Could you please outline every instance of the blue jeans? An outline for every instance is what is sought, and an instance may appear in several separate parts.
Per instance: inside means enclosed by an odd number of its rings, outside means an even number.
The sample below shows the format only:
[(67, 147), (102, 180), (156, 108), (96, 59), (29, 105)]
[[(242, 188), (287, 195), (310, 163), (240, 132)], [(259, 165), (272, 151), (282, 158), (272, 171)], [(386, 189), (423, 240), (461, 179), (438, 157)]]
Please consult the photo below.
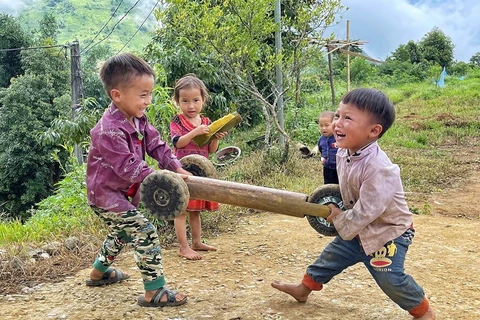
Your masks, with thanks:
[(317, 260), (307, 268), (307, 273), (315, 282), (323, 284), (327, 283), (336, 275), (340, 273), (346, 268), (359, 262), (363, 262), (379, 286), (388, 297), (396, 303), (403, 309), (409, 311), (418, 306), (424, 298), (424, 291), (415, 281), (411, 276), (405, 273), (404, 268), (405, 257), (415, 232), (409, 228), (403, 235), (389, 242), (377, 251), (369, 255), (365, 254), (357, 237), (347, 242), (337, 235), (333, 241), (327, 245)]

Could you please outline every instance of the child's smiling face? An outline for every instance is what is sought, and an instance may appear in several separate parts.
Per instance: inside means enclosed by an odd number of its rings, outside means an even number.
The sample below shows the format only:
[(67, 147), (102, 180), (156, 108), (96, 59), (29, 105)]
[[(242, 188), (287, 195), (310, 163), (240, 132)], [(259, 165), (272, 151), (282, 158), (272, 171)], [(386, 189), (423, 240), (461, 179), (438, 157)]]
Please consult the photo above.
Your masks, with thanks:
[(335, 114), (332, 125), (337, 147), (342, 148), (349, 149), (351, 155), (369, 143), (378, 139), (378, 137), (382, 130), (382, 126), (375, 121), (375, 117), (368, 111), (359, 109), (353, 104), (345, 104), (341, 102)]
[(154, 84), (154, 77), (148, 74), (144, 74), (135, 78), (129, 86), (122, 86), (117, 89), (112, 89), (110, 94), (115, 104), (130, 122), (133, 122), (133, 117), (140, 118), (145, 114), (146, 110), (152, 101), (152, 95)]

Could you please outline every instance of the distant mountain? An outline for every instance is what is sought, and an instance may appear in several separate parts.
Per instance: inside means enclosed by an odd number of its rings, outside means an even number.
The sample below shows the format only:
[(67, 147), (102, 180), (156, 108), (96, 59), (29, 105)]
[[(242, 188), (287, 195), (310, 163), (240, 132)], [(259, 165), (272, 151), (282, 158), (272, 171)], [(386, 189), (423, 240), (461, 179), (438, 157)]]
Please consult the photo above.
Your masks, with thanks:
[(67, 43), (76, 40), (80, 41), (80, 50), (99, 44), (111, 46), (114, 51), (119, 50), (127, 43), (126, 50), (132, 50), (141, 51), (150, 40), (156, 22), (152, 10), (158, 1), (154, 0), (16, 0), (9, 3), (0, 0), (0, 12), (8, 13), (18, 17), (25, 29), (32, 29), (37, 27), (39, 22), (45, 14), (50, 13), (54, 16), (59, 24), (59, 32), (57, 39), (59, 43)]

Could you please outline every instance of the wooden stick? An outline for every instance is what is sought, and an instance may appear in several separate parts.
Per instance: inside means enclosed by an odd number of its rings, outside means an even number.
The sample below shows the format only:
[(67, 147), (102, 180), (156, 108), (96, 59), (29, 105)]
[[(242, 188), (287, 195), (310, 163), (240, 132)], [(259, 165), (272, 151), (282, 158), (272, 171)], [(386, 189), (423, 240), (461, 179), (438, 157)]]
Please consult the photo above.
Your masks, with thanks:
[(308, 202), (308, 196), (304, 194), (282, 190), (214, 179), (195, 176), (189, 176), (185, 181), (189, 189), (191, 199), (198, 199), (211, 201), (238, 206), (267, 211), (302, 218), (306, 215), (316, 216), (326, 218), (330, 212), (330, 207)]

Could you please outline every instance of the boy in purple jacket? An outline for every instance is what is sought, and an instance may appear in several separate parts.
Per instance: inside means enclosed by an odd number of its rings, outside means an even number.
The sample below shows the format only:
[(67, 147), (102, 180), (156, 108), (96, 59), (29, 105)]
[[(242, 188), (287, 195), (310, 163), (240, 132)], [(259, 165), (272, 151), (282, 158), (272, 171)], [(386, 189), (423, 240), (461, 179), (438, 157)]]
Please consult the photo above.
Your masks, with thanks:
[(436, 319), (423, 290), (410, 275), (405, 273), (404, 266), (406, 254), (414, 236), (413, 219), (406, 202), (401, 180), (399, 167), (391, 162), (387, 155), (380, 149), (377, 141), (393, 124), (395, 117), (394, 107), (386, 95), (377, 90), (362, 88), (350, 91), (342, 99), (333, 119), (333, 130), (338, 148), (337, 159), (340, 192), (346, 210), (342, 211), (333, 205), (326, 221), (333, 223), (339, 235), (327, 245), (315, 262), (308, 267), (301, 282), (297, 285), (275, 281), (271, 283), (273, 287), (290, 295), (300, 302), (306, 302), (312, 291), (319, 290), (334, 277), (350, 266), (360, 262), (364, 264), (383, 292), (400, 307), (410, 313), (416, 319), (429, 320)]
[(110, 232), (106, 237), (95, 261), (86, 286), (98, 286), (121, 282), (130, 276), (110, 266), (121, 251), (127, 244), (133, 246), (135, 260), (142, 276), (145, 293), (138, 298), (138, 305), (149, 307), (178, 306), (185, 303), (188, 299), (185, 294), (173, 291), (166, 287), (163, 272), (161, 250), (156, 227), (136, 208), (139, 202), (139, 187), (144, 178), (155, 171), (145, 163), (145, 154), (158, 161), (158, 167), (186, 175), (190, 175), (172, 153), (167, 144), (161, 140), (158, 132), (148, 121), (144, 113), (151, 102), (151, 97), (154, 85), (154, 71), (145, 61), (131, 54), (126, 53), (109, 58), (101, 68), (100, 75), (105, 90), (112, 102), (91, 132), (91, 144), (88, 156), (86, 180), (88, 201), (93, 210), (108, 226)]

